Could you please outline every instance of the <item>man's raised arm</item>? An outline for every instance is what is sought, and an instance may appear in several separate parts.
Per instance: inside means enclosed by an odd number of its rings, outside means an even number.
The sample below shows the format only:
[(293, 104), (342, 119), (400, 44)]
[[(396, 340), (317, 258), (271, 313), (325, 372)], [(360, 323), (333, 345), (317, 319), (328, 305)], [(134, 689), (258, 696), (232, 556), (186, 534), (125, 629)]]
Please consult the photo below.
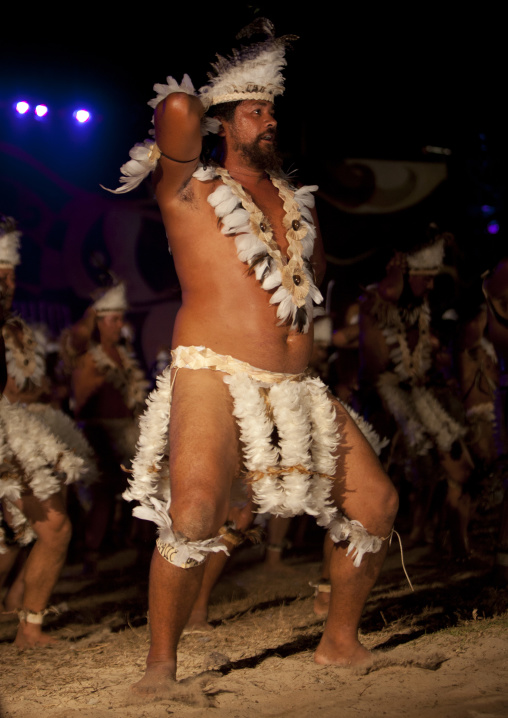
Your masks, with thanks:
[(200, 124), (204, 111), (203, 105), (198, 97), (180, 92), (176, 92), (171, 94), (158, 104), (155, 111), (155, 125), (156, 141), (161, 153), (158, 169), (155, 176), (155, 181), (163, 191), (165, 198), (170, 199), (176, 196), (179, 191), (195, 170), (198, 163), (202, 144)]

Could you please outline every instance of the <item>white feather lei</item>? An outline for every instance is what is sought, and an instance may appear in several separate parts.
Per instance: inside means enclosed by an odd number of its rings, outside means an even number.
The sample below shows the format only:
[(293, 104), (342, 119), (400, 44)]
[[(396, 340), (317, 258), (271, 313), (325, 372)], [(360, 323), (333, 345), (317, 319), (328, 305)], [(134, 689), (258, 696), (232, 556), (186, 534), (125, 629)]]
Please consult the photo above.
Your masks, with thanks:
[(34, 330), (18, 316), (9, 320), (2, 329), (6, 350), (5, 354), (8, 375), (13, 379), (19, 391), (26, 391), (30, 385), (41, 386), (45, 373), (46, 367), (45, 358), (46, 354), (45, 345), (45, 339), (41, 332)]
[(116, 346), (121, 360), (121, 366), (115, 363), (106, 353), (99, 343), (89, 350), (99, 370), (105, 374), (107, 382), (111, 383), (121, 393), (126, 406), (134, 412), (140, 409), (146, 399), (149, 384), (136, 359), (121, 345)]
[(315, 285), (311, 261), (316, 233), (311, 212), (314, 202), (313, 193), (318, 186), (306, 186), (294, 191), (284, 178), (270, 177), (283, 202), (285, 213), (283, 224), (288, 242), (288, 257), (283, 257), (268, 220), (240, 184), (233, 179), (225, 169), (218, 167), (205, 169), (199, 168), (192, 176), (201, 181), (207, 181), (219, 176), (223, 183), (209, 195), (208, 200), (221, 223), (221, 231), (226, 235), (235, 237), (238, 258), (249, 266), (264, 289), (273, 292), (269, 303), (278, 305), (277, 314), (279, 325), (291, 322), (291, 326), (305, 333), (310, 325), (314, 303), (319, 304), (324, 299)]
[[(426, 455), (435, 444), (441, 451), (449, 451), (453, 442), (465, 436), (466, 430), (449, 415), (429, 389), (422, 384), (431, 365), (430, 310), (426, 300), (421, 306), (408, 315), (398, 308), (389, 305), (381, 328), (390, 352), (393, 369), (380, 375), (377, 386), (382, 399), (400, 427), (410, 447), (418, 455)], [(418, 340), (413, 352), (408, 349), (406, 324), (411, 325), (418, 321)], [(407, 389), (400, 386), (400, 381), (410, 384)]]

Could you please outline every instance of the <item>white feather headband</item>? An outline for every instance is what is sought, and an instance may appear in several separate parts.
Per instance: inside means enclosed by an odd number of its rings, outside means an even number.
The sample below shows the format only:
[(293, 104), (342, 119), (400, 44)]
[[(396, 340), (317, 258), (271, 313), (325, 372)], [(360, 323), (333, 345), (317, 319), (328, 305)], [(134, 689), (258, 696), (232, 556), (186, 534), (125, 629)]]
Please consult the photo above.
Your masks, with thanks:
[(10, 217), (6, 217), (0, 224), (0, 266), (5, 266), (14, 267), (20, 264), (20, 255), (19, 253), (21, 232), (16, 230), (16, 223), (14, 219)]
[(97, 315), (102, 316), (106, 314), (120, 312), (125, 312), (128, 308), (125, 283), (121, 282), (105, 292), (93, 305)]
[(418, 250), (412, 253), (407, 253), (407, 258), (408, 274), (435, 275), (441, 271), (444, 257), (444, 239), (438, 239), (437, 241)]
[(251, 99), (273, 101), (275, 97), (284, 94), (284, 78), (281, 70), (286, 66), (285, 53), (290, 41), (297, 38), (292, 36), (275, 37), (273, 25), (269, 20), (262, 18), (245, 28), (238, 34), (238, 39), (260, 33), (267, 35), (266, 40), (235, 49), (229, 57), (217, 56), (217, 62), (211, 64), (215, 73), (209, 73), (209, 83), (200, 89), (199, 95), (206, 111), (213, 105), (227, 102)]

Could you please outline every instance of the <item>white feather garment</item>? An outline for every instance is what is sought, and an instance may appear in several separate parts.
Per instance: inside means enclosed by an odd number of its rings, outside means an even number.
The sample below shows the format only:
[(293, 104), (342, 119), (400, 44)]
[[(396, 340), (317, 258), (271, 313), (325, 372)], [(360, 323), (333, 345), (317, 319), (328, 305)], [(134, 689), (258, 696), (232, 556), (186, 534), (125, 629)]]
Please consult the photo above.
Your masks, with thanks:
[(378, 391), (400, 427), (410, 447), (419, 455), (427, 455), (434, 443), (443, 451), (449, 451), (453, 442), (465, 436), (466, 430), (451, 417), (427, 388), (423, 387), (412, 387), (410, 391), (406, 391), (398, 386), (397, 379), (393, 373), (386, 372), (378, 379)]
[[(321, 381), (317, 379), (266, 384), (241, 373), (223, 375), (233, 399), (233, 413), (238, 422), (245, 467), (250, 474), (253, 496), (260, 512), (286, 516), (296, 515), (305, 511), (317, 517), (321, 526), (334, 526), (334, 536), (348, 536), (357, 566), (366, 550), (378, 551), (382, 543), (381, 539), (369, 535), (359, 522), (351, 521), (339, 514), (330, 497), (336, 461), (335, 454), (340, 438), (337, 434), (334, 408)], [(142, 503), (132, 511), (136, 517), (154, 521), (158, 525), (161, 541), (176, 549), (175, 562), (183, 566), (188, 559), (201, 560), (208, 551), (224, 550), (219, 538), (195, 542), (191, 542), (174, 532), (169, 514), (170, 502), (169, 488), (164, 492), (160, 484), (162, 464), (167, 464), (166, 457), (172, 386), (169, 366), (159, 378), (157, 388), (149, 397), (147, 410), (141, 419), (141, 433), (129, 488), (124, 494), (124, 498)], [(272, 444), (272, 434), (276, 426), (279, 438), (279, 446)], [(264, 396), (266, 388), (274, 420), (267, 408)], [(163, 504), (160, 498), (164, 494), (168, 501)]]
[(60, 410), (55, 409), (49, 405), (38, 403), (26, 405), (26, 410), (32, 413), (49, 428), (52, 434), (58, 438), (61, 442), (78, 456), (83, 459), (83, 467), (80, 478), (85, 484), (90, 484), (98, 481), (99, 475), (94, 452), (88, 441), (76, 424), (70, 417)]
[(4, 265), (14, 267), (20, 264), (20, 242), (21, 232), (16, 230), (0, 235), (0, 266)]
[[(26, 486), (32, 490), (36, 498), (43, 501), (59, 491), (63, 483), (69, 484), (78, 480), (83, 473), (84, 461), (54, 436), (47, 426), (24, 408), (15, 404), (9, 404), (4, 400), (0, 400), (0, 431), (3, 435), (3, 447), (8, 446), (8, 456), (20, 467), (17, 479), (20, 493)], [(11, 484), (4, 487), (5, 482), (0, 482), (0, 491), (5, 488), (11, 501), (15, 492)]]
[(132, 477), (129, 481), (129, 488), (123, 493), (123, 498), (129, 501), (136, 500), (145, 504), (150, 504), (151, 497), (158, 495), (158, 482), (163, 463), (167, 454), (167, 450), (172, 388), (171, 373), (171, 367), (167, 367), (157, 379), (156, 387), (150, 394), (146, 401), (147, 408), (139, 420), (140, 431), (136, 455), (132, 463)]
[(96, 344), (89, 351), (99, 371), (105, 374), (106, 380), (121, 393), (126, 406), (136, 413), (144, 403), (146, 399), (149, 384), (144, 373), (135, 357), (131, 355), (124, 346), (118, 344), (117, 348), (121, 361), (121, 366), (111, 359), (100, 344)]
[(225, 383), (229, 385), (229, 389), (234, 402), (233, 415), (237, 418), (240, 431), (240, 436), (244, 449), (244, 459), (246, 470), (253, 472), (260, 472), (260, 476), (252, 484), (253, 493), (260, 513), (273, 513), (283, 499), (283, 488), (274, 475), (267, 474), (268, 469), (276, 467), (279, 461), (279, 453), (276, 447), (272, 444), (271, 439), (274, 426), (273, 422), (267, 413), (265, 403), (259, 391), (259, 384), (242, 374), (224, 376)]
[(46, 372), (46, 339), (40, 330), (35, 330), (19, 317), (15, 317), (4, 325), (5, 355), (8, 375), (13, 379), (19, 391), (26, 391), (30, 383), (40, 388)]
[(345, 516), (341, 515), (333, 521), (329, 527), (330, 536), (335, 543), (344, 542), (348, 542), (349, 544), (346, 555), (352, 555), (354, 566), (359, 567), (365, 553), (376, 553), (380, 551), (383, 543), (383, 539), (369, 533), (359, 521), (347, 519)]
[(270, 41), (258, 45), (258, 53), (254, 56), (246, 56), (236, 52), (229, 58), (218, 57), (218, 62), (212, 65), (217, 73), (216, 77), (211, 77), (209, 84), (200, 88), (199, 95), (206, 110), (212, 105), (237, 99), (264, 99), (270, 101), (284, 92), (284, 79), (281, 71), (286, 65), (284, 44)]
[(426, 246), (414, 252), (409, 253), (406, 255), (409, 272), (417, 273), (420, 272), (438, 272), (443, 263), (445, 247), (444, 240), (440, 239), (434, 243)]
[[(223, 181), (209, 196), (207, 200), (214, 209), (216, 215), (221, 222), (221, 232), (228, 236), (233, 236), (239, 260), (249, 265), (260, 257), (265, 256), (254, 268), (255, 275), (264, 290), (274, 292), (270, 298), (270, 304), (277, 304), (277, 317), (281, 326), (289, 321), (295, 326), (299, 306), (284, 284), (281, 271), (283, 262), (280, 251), (270, 240), (264, 241), (255, 232), (261, 232), (260, 226), (264, 223), (264, 235), (271, 236), (272, 230), (268, 220), (245, 192), (242, 187), (231, 178), (225, 170), (218, 168), (205, 171), (201, 168), (193, 174), (199, 181), (208, 181), (220, 176)], [(309, 186), (292, 191), (285, 180), (272, 178), (273, 183), (284, 197), (285, 217), (285, 226), (288, 231), (293, 217), (298, 219), (303, 235), (294, 249), (290, 240), (290, 251), (294, 251), (305, 260), (311, 261), (316, 233), (311, 212), (314, 202), (313, 192), (317, 190), (317, 186)], [(304, 333), (308, 331), (315, 304), (322, 302), (323, 298), (319, 290), (314, 283), (314, 277), (308, 265), (304, 261), (301, 271), (305, 275), (308, 291), (304, 301), (305, 319), (302, 330)]]
[[(36, 539), (36, 535), (31, 526), (28, 520), (17, 506), (9, 500), (4, 499), (6, 507), (10, 515), (10, 527), (16, 537), (16, 542), (22, 546), (26, 546)], [(2, 527), (2, 515), (0, 511), (0, 554), (6, 553), (8, 549), (5, 544), (5, 533)]]
[(334, 408), (328, 397), (326, 388), (320, 379), (312, 379), (306, 383), (308, 395), (307, 405), (312, 427), (312, 439), (311, 450), (314, 473), (311, 480), (311, 494), (314, 506), (314, 511), (318, 525), (327, 527), (338, 512), (331, 499), (332, 479), (328, 478), (335, 476), (337, 460), (336, 452), (340, 442), (340, 436), (337, 430), (337, 423)]
[(192, 82), (188, 74), (184, 74), (180, 85), (173, 77), (169, 76), (166, 79), (167, 84), (158, 83), (154, 84), (153, 89), (157, 94), (155, 98), (151, 99), (147, 104), (154, 109), (156, 108), (159, 103), (172, 93), (179, 92), (191, 95), (196, 95), (196, 92)]
[(170, 501), (164, 506), (156, 497), (151, 497), (150, 502), (152, 506), (144, 505), (133, 508), (133, 515), (140, 519), (153, 521), (157, 526), (160, 540), (174, 549), (174, 554), (171, 562), (178, 566), (184, 567), (189, 560), (202, 563), (208, 553), (223, 551), (229, 555), (228, 549), (219, 536), (210, 539), (191, 541), (172, 529), (172, 521), (169, 515)]
[[(311, 429), (306, 403), (302, 401), (304, 392), (302, 383), (286, 381), (272, 386), (269, 393), (270, 403), (278, 433), (279, 439), (281, 470), (280, 479), (283, 489), (283, 499), (276, 512), (280, 516), (286, 517), (307, 513), (314, 514), (315, 510), (309, 496), (310, 480), (312, 465), (310, 453)], [(286, 467), (291, 467), (291, 471), (285, 471)], [(298, 467), (302, 467), (305, 471), (300, 471)]]
[(366, 419), (350, 406), (344, 402), (340, 401), (343, 407), (348, 412), (355, 423), (369, 443), (372, 448), (378, 457), (380, 456), (382, 450), (390, 443), (388, 438), (384, 438), (382, 439), (370, 423)]
[[(129, 152), (130, 160), (120, 167), (120, 171), (123, 176), (119, 177), (120, 186), (115, 190), (100, 186), (104, 189), (115, 194), (121, 194), (126, 193), (138, 187), (149, 174), (154, 171), (161, 155), (160, 150), (153, 139), (146, 139), (141, 143), (136, 143)], [(158, 104), (172, 93), (181, 92), (191, 95), (196, 94), (189, 76), (185, 74), (180, 84), (173, 78), (168, 76), (166, 85), (157, 83), (153, 86), (157, 96), (147, 103), (154, 109)], [(215, 118), (203, 117), (201, 124), (201, 134), (216, 133), (221, 123)]]

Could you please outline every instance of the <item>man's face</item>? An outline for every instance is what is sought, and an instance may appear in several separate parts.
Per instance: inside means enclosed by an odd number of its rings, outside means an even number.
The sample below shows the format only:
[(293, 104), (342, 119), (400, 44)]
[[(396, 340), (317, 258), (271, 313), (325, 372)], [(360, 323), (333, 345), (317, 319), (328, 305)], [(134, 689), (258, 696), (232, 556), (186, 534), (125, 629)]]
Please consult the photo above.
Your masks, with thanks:
[(4, 313), (9, 312), (11, 308), (16, 285), (15, 278), (15, 271), (13, 267), (4, 267), (0, 266), (0, 301)]
[(98, 318), (97, 323), (101, 339), (101, 342), (110, 343), (119, 343), (121, 336), (121, 331), (124, 324), (124, 314), (121, 312), (112, 312)]
[(433, 289), (434, 285), (434, 275), (427, 275), (409, 274), (409, 284), (411, 289), (414, 296), (418, 298), (423, 298)]
[(234, 151), (240, 152), (249, 165), (257, 169), (267, 170), (280, 168), (281, 161), (276, 151), (276, 135), (277, 121), (275, 120), (273, 103), (260, 100), (245, 100), (236, 107), (234, 118), (231, 122), (223, 122), (225, 136), (227, 144), (231, 146)]

